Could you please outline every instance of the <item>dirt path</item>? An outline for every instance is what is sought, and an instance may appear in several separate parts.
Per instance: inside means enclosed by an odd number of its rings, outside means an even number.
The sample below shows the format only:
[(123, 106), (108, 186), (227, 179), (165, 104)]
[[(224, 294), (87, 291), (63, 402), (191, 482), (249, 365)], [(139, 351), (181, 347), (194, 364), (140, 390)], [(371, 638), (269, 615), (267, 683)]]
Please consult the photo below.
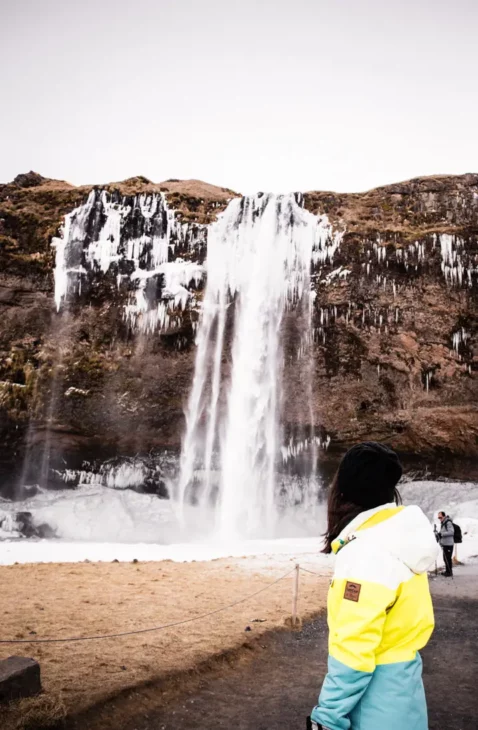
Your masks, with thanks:
[[(198, 681), (181, 696), (168, 702), (160, 709), (124, 725), (120, 730), (175, 730), (192, 727), (196, 730), (300, 730), (305, 727), (305, 717), (313, 703), (326, 667), (327, 637), (325, 618), (321, 617), (297, 633), (290, 632), (264, 638), (263, 652), (246, 664), (226, 669), (218, 675)], [(423, 653), (431, 730), (469, 730), (477, 726), (478, 708), (478, 694), (476, 690), (478, 679), (478, 579), (475, 568), (462, 568), (453, 582), (440, 577), (432, 581), (437, 621), (437, 627), (432, 641)]]

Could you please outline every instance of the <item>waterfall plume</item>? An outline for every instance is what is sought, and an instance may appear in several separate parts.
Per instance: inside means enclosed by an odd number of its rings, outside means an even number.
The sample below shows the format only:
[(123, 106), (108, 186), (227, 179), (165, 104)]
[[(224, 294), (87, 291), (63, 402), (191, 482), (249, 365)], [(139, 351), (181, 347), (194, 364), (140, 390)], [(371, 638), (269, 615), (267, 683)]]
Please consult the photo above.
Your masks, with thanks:
[[(273, 535), (278, 515), (277, 462), (281, 447), (280, 415), (282, 399), (283, 356), (281, 327), (285, 311), (300, 307), (304, 313), (300, 320), (305, 331), (300, 333), (301, 348), (311, 344), (313, 294), (310, 280), (312, 264), (331, 259), (340, 241), (340, 233), (333, 234), (327, 218), (314, 216), (304, 209), (299, 195), (258, 195), (233, 200), (210, 229), (208, 238), (207, 281), (198, 333), (195, 372), (186, 414), (187, 427), (182, 449), (180, 477), (176, 496), (180, 506), (190, 501), (214, 512), (214, 530), (222, 537), (269, 537)], [(233, 334), (229, 343), (226, 338), (232, 309)], [(311, 381), (303, 385), (311, 393)], [(315, 436), (312, 432), (310, 443), (315, 446)]]

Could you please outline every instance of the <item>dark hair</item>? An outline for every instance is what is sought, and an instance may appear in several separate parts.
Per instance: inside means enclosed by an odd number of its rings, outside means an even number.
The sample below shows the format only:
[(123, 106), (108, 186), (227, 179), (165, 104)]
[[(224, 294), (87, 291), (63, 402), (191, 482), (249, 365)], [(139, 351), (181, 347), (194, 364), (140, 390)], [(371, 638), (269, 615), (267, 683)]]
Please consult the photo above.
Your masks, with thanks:
[(363, 511), (391, 502), (398, 504), (402, 502), (397, 486), (402, 474), (402, 468), (397, 455), (390, 447), (374, 442), (365, 442), (352, 447), (343, 457), (329, 489), (327, 531), (324, 536), (324, 547), (322, 552), (329, 554), (332, 550), (332, 543), (349, 523)]
[(438, 512), (438, 516), (443, 515), (445, 518), (446, 514), (443, 510)]

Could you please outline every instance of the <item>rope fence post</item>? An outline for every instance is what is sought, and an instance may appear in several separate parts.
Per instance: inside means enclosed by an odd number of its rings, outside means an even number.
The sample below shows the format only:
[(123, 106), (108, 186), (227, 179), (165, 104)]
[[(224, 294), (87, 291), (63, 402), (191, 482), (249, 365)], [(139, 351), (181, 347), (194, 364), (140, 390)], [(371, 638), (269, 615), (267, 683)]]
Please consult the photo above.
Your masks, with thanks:
[(293, 577), (293, 589), (292, 612), (292, 628), (296, 627), (299, 623), (298, 614), (298, 605), (299, 583), (299, 577), (300, 565), (297, 563), (295, 566)]

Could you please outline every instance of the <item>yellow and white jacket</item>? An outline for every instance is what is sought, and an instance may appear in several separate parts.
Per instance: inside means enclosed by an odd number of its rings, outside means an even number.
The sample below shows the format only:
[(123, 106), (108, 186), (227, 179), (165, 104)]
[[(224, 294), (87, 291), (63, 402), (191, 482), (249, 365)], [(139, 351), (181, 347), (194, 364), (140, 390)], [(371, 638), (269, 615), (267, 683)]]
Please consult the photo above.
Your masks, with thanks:
[(335, 571), (328, 598), (329, 648), (328, 670), (317, 705), (312, 712), (312, 719), (331, 730), (427, 730), (428, 724), (419, 650), (427, 644), (434, 627), (433, 609), (429, 590), (427, 572), (435, 563), (438, 549), (431, 525), (419, 506), (399, 507), (392, 503), (362, 513), (349, 524), (332, 546), (337, 556)]

